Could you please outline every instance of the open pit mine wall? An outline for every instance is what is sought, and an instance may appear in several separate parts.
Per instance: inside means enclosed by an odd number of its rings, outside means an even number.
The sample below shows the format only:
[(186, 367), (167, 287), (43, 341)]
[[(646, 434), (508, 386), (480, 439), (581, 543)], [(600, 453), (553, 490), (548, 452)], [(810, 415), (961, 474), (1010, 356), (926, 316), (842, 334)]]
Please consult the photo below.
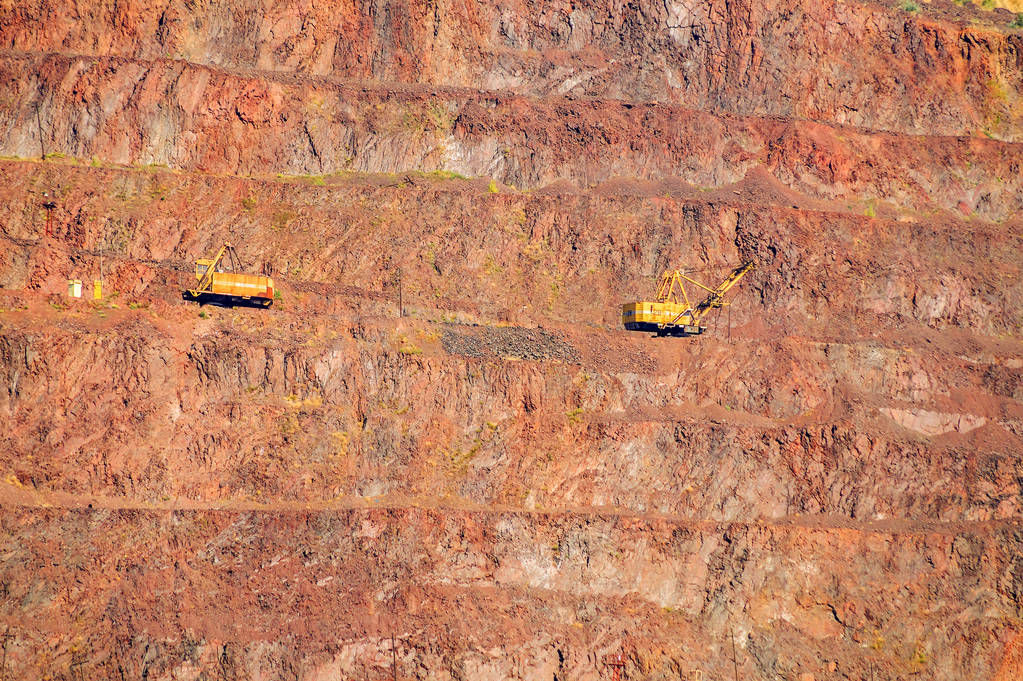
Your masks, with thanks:
[[(1000, 139), (1020, 139), (1020, 85), (1023, 81), (1023, 36), (980, 24), (942, 20), (923, 14), (900, 11), (894, 3), (778, 0), (733, 0), (572, 2), (553, 0), (539, 2), (369, 1), (188, 3), (182, 0), (104, 3), (81, 0), (44, 0), (38, 3), (5, 3), (0, 10), (0, 46), (6, 50), (123, 57), (144, 62), (172, 59), (229, 70), (499, 90), (544, 96), (568, 94), (590, 97), (679, 104), (698, 109), (808, 119), (916, 134), (962, 135), (983, 131)], [(40, 81), (37, 97), (44, 105), (51, 95)]]
[[(536, 502), (549, 506), (624, 505), (631, 509), (721, 520), (811, 512), (855, 518), (892, 517), (980, 520), (1013, 518), (1022, 506), (1018, 486), (1023, 384), (1012, 344), (988, 350), (972, 334), (1018, 335), (1023, 303), (1019, 248), (996, 227), (932, 226), (831, 213), (653, 197), (493, 195), (460, 181), (424, 188), (310, 184), (11, 162), (3, 163), (0, 211), (6, 234), (0, 276), (4, 288), (59, 293), (73, 273), (98, 267), (100, 241), (118, 241), (105, 258), (111, 290), (173, 304), (190, 274), (187, 257), (213, 248), (215, 235), (231, 229), (246, 262), (275, 262), (297, 286), (302, 276), (347, 283), (350, 293), (290, 293), (276, 330), (254, 325), (180, 337), (162, 310), (99, 332), (74, 315), (42, 333), (27, 325), (4, 328), (1, 406), (18, 425), (5, 433), (5, 466), (34, 487), (81, 494), (109, 488), (140, 503), (175, 494), (210, 500), (262, 495), (298, 500), (328, 500), (339, 494), (458, 495), (482, 504), (523, 502), (523, 490), (547, 490)], [(747, 330), (730, 345), (710, 337), (659, 358), (658, 346), (605, 338), (593, 322), (617, 326), (615, 301), (644, 288), (677, 243), (698, 243), (707, 262), (754, 256), (761, 264), (746, 281), (731, 322)], [(498, 319), (523, 313), (585, 326), (573, 334), (540, 331), (490, 352), (471, 328), (429, 321), (400, 330), (353, 314), (390, 314), (384, 286), (396, 265), (403, 268), (409, 287), (406, 300), (420, 318), (439, 320), (453, 308)], [(32, 245), (39, 219), (31, 197), (56, 185), (65, 195), (60, 247)], [(691, 410), (712, 405), (750, 418), (709, 425)], [(588, 418), (573, 425), (565, 416), (577, 409)], [(409, 343), (427, 351), (420, 355), (401, 352)], [(962, 439), (978, 428), (990, 438)]]
[[(254, 499), (311, 502), (391, 494), (404, 498), (459, 498), (485, 506), (564, 508), (607, 507), (709, 520), (780, 518), (803, 513), (859, 520), (889, 517), (918, 520), (973, 521), (1016, 519), (1023, 507), (1018, 481), (1023, 473), (1017, 450), (1023, 436), (1022, 382), (999, 361), (941, 355), (920, 358), (912, 349), (865, 349), (842, 344), (744, 341), (710, 348), (666, 371), (641, 353), (631, 366), (582, 360), (531, 362), (470, 358), (454, 353), (403, 354), (391, 328), (332, 326), (342, 337), (334, 341), (313, 327), (294, 327), (286, 334), (234, 330), (177, 341), (164, 323), (140, 319), (97, 334), (71, 320), (44, 333), (8, 327), (0, 341), (0, 411), (12, 424), (2, 436), (0, 462), (16, 483), (41, 491), (88, 495), (104, 492), (140, 504), (180, 498), (210, 503)], [(936, 405), (919, 393), (978, 391), (999, 390), (986, 409)], [(419, 341), (433, 332), (450, 348), (467, 332), (443, 325), (405, 332)], [(820, 408), (837, 401), (850, 403), (845, 413), (828, 417)], [(707, 406), (735, 414), (733, 419), (700, 417)], [(748, 368), (759, 361), (786, 369), (772, 375)], [(1018, 400), (992, 382), (1000, 375)], [(577, 345), (600, 343), (601, 338), (579, 336)], [(984, 437), (965, 438), (979, 428)]]
[(807, 197), (860, 204), (871, 199), (909, 210), (947, 209), (1000, 221), (1019, 213), (1023, 199), (1020, 145), (981, 138), (913, 137), (799, 121), (711, 114), (669, 104), (529, 97), (454, 90), (424, 91), (351, 86), (324, 79), (303, 80), (287, 74), (245, 75), (182, 62), (60, 56), (0, 56), (0, 97), (11, 105), (0, 108), (0, 153), (28, 158), (46, 153), (125, 164), (160, 164), (183, 170), (238, 174), (328, 174), (346, 171), (390, 172), (448, 170), (471, 176), (489, 176), (520, 188), (533, 188), (564, 179), (585, 187), (617, 176), (646, 179), (675, 178), (699, 187), (729, 185), (760, 169)]
[[(392, 630), (403, 679), (600, 678), (599, 655), (625, 647), (632, 678), (668, 679), (697, 668), (722, 678), (729, 670), (733, 633), (742, 675), (764, 679), (810, 669), (889, 679), (920, 672), (936, 679), (1012, 679), (1019, 667), (1019, 533), (1023, 386), (1017, 349), (978, 337), (977, 319), (999, 335), (1020, 319), (1019, 260), (1002, 227), (918, 224), (843, 214), (664, 197), (496, 195), (460, 179), (428, 187), (311, 184), (9, 161), (3, 166), (4, 288), (42, 291), (96, 260), (102, 232), (87, 216), (104, 216), (121, 245), (106, 257), (113, 282), (153, 308), (123, 311), (106, 326), (89, 307), (4, 320), (0, 351), (0, 413), (12, 424), (0, 445), (0, 463), (22, 496), (2, 514), (4, 618), (19, 623), (9, 668), (29, 678), (63, 672), (76, 649), (97, 676), (171, 678), (205, 671), (225, 678), (381, 676), (389, 672)], [(712, 262), (745, 248), (772, 263), (751, 273), (747, 292), (757, 304), (737, 308), (735, 322), (748, 330), (730, 343), (714, 335), (670, 347), (587, 324), (642, 280), (633, 269), (661, 265), (669, 244), (699, 242)], [(314, 296), (297, 285), (273, 314), (183, 322), (175, 299), (189, 253), (201, 250), (232, 224), (249, 262), (273, 255), (323, 278), (347, 281), (353, 291)], [(386, 243), (407, 252), (406, 273), (424, 286), (413, 307), (442, 294), (472, 312), (515, 309), (539, 297), (565, 325), (556, 330), (476, 327), (419, 319), (398, 323), (380, 316), (379, 285), (393, 264), (381, 258)], [(36, 244), (34, 197), (55, 185), (65, 194), (59, 243)], [(38, 495), (106, 499), (79, 510), (27, 508)], [(361, 509), (379, 495), (406, 502), (392, 509)], [(547, 297), (560, 272), (567, 299)], [(860, 336), (881, 326), (889, 329), (884, 342)], [(336, 243), (351, 259), (323, 252)]]
[[(293, 679), (389, 678), (462, 680), (607, 678), (602, 655), (625, 650), (626, 678), (662, 681), (703, 669), (709, 678), (851, 680), (1017, 681), (1023, 668), (1022, 357), (1020, 33), (983, 24), (899, 10), (893, 2), (707, 2), (64, 2), (0, 3), (0, 154), (28, 158), (50, 153), (83, 159), (0, 160), (0, 492), (0, 622), (11, 627), (4, 678)], [(687, 246), (702, 265), (756, 258), (734, 313), (735, 335), (668, 344), (617, 331), (616, 303), (636, 296)], [(268, 313), (183, 310), (179, 294), (195, 258), (217, 246), (230, 233), (246, 262), (275, 265), (287, 297)], [(100, 256), (121, 307), (65, 303), (66, 280), (97, 269)], [(412, 319), (391, 319), (394, 268), (404, 270)], [(42, 195), (58, 197), (54, 236), (42, 239)], [(537, 192), (473, 181), (415, 174), (444, 169)], [(339, 171), (399, 173), (376, 178)]]
[[(153, 281), (172, 287), (187, 283), (192, 260), (215, 250), (229, 233), (245, 263), (269, 263), (290, 281), (344, 282), (376, 299), (387, 295), (397, 266), (407, 273), (411, 303), (429, 306), (443, 302), (495, 321), (545, 317), (553, 322), (620, 324), (617, 303), (650, 289), (656, 275), (685, 256), (694, 265), (756, 260), (759, 266), (744, 281), (733, 314), (737, 324), (758, 319), (773, 337), (784, 332), (833, 339), (855, 337), (897, 324), (995, 335), (1020, 333), (1023, 316), (1023, 284), (1016, 226), (953, 219), (885, 219), (781, 205), (786, 195), (755, 195), (756, 204), (729, 190), (718, 200), (657, 195), (603, 194), (548, 195), (541, 193), (492, 194), (462, 180), (421, 185), (395, 180), (384, 186), (357, 183), (318, 187), (306, 182), (260, 181), (154, 171), (121, 170), (7, 161), (0, 164), (0, 232), (8, 240), (0, 255), (0, 285), (57, 294), (75, 271), (90, 262), (98, 272), (99, 251), (105, 246), (113, 290), (142, 294)], [(58, 234), (71, 251), (33, 245), (44, 226), (38, 204), (44, 192), (59, 193)]]
[(58, 664), (47, 657), (72, 644), (93, 678), (179, 678), (203, 671), (221, 678), (380, 678), (389, 674), (394, 659), (400, 679), (562, 678), (595, 681), (606, 673), (600, 657), (628, 641), (627, 678), (676, 679), (697, 668), (721, 679), (733, 671), (731, 636), (744, 641), (734, 660), (741, 678), (790, 677), (801, 669), (832, 669), (835, 678), (901, 678), (922, 673), (937, 681), (970, 678), (1010, 681), (1019, 642), (1006, 648), (1005, 620), (1019, 619), (1023, 582), (1018, 525), (989, 525), (978, 532), (908, 531), (896, 533), (789, 526), (694, 523), (602, 515), (458, 511), (411, 508), (320, 511), (168, 511), (96, 508), (11, 510), (0, 521), (5, 609), (15, 602), (35, 612), (35, 633), (8, 648), (7, 663), (13, 678), (29, 678)]

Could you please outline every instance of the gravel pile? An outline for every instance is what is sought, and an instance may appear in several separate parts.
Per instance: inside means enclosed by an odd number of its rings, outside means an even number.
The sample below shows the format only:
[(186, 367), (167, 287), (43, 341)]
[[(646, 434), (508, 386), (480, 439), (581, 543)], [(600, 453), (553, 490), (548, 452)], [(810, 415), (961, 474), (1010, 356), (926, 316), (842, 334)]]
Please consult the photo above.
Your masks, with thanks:
[(561, 337), (541, 328), (470, 326), (465, 325), (449, 324), (442, 334), (441, 342), (447, 353), (479, 358), (494, 357), (512, 357), (525, 360), (544, 361), (560, 361), (576, 364), (581, 363), (580, 353), (575, 348)]

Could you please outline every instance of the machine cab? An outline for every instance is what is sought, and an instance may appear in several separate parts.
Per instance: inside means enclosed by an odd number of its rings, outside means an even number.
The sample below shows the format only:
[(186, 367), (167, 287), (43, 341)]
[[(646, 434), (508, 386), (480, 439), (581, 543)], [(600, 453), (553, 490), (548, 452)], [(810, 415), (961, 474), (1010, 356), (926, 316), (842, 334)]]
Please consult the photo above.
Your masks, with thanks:
[[(200, 259), (196, 261), (196, 279), (201, 280), (214, 260), (210, 259)], [(215, 272), (219, 273), (223, 273), (223, 267), (218, 265)]]

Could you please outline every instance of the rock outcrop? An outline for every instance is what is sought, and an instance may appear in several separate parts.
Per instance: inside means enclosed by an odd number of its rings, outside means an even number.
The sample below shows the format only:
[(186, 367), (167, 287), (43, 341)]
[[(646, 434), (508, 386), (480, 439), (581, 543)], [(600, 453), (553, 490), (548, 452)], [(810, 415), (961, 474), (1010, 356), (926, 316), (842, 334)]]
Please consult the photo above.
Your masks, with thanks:
[[(933, 0), (910, 12), (894, 2), (336, 2), (48, 1), (0, 6), (0, 499), (0, 620), (5, 648), (0, 678), (49, 679), (607, 679), (604, 655), (622, 652), (626, 679), (902, 679), (1010, 681), (1023, 675), (1023, 282), (1021, 40), (1010, 15)], [(701, 338), (655, 338), (620, 330), (619, 304), (649, 296), (662, 269), (684, 265), (702, 281), (747, 258), (757, 265)], [(231, 240), (248, 270), (272, 274), (282, 294), (269, 311), (194, 306), (180, 300), (196, 260)], [(68, 298), (68, 279), (104, 280), (101, 301)]]

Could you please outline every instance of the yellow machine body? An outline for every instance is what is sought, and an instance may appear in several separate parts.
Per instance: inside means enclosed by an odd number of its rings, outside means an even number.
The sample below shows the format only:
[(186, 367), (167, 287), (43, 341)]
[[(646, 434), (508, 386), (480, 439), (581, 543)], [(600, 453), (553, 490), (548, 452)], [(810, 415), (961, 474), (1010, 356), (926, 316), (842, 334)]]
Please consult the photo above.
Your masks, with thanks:
[[(274, 287), (273, 280), (265, 276), (239, 273), (213, 272), (210, 292), (217, 295), (273, 299), (274, 295)], [(201, 279), (200, 267), (197, 263), (197, 280)]]
[(225, 244), (213, 259), (197, 259), (195, 273), (197, 284), (195, 288), (183, 291), (184, 299), (228, 305), (251, 305), (268, 307), (272, 304), (275, 294), (274, 281), (266, 276), (223, 271), (221, 264), (226, 253), (233, 253), (234, 249), (230, 244)]
[(626, 329), (633, 330), (644, 330), (640, 327), (652, 325), (663, 325), (673, 323), (687, 325), (692, 324), (692, 316), (686, 312), (689, 308), (685, 305), (667, 302), (643, 302), (626, 303), (622, 308), (622, 322)]

